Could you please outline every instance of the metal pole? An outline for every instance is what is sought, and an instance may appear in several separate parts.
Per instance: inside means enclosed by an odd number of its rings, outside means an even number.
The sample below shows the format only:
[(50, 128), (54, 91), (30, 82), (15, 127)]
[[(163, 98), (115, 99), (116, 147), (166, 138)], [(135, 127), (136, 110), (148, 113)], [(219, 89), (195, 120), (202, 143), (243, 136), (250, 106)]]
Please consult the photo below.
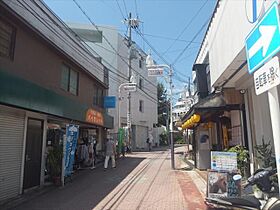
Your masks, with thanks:
[(121, 119), (120, 110), (121, 96), (121, 91), (122, 83), (119, 87), (118, 92), (118, 129), (121, 128)]
[(173, 133), (173, 118), (172, 114), (173, 112), (172, 108), (173, 109), (172, 105), (173, 93), (172, 74), (172, 69), (170, 65), (169, 67), (169, 75), (170, 91), (170, 122), (171, 126), (170, 129), (170, 136), (171, 152), (171, 168), (174, 169), (175, 169), (174, 158), (174, 150)]
[[(268, 91), (268, 95), (270, 111), (270, 114), (272, 126), (272, 131), (273, 135), (275, 152), (276, 158), (276, 163), (278, 178), (278, 185), (280, 182), (280, 140), (279, 142), (280, 136), (280, 114), (279, 103), (277, 87), (274, 87)], [(279, 189), (279, 196), (280, 194), (280, 187)]]
[[(128, 26), (128, 59), (128, 81), (131, 82), (130, 80), (131, 76), (131, 13), (129, 13)], [(128, 135), (128, 143), (131, 148), (131, 96), (130, 92), (128, 92), (127, 105), (128, 103), (127, 110), (127, 117)]]

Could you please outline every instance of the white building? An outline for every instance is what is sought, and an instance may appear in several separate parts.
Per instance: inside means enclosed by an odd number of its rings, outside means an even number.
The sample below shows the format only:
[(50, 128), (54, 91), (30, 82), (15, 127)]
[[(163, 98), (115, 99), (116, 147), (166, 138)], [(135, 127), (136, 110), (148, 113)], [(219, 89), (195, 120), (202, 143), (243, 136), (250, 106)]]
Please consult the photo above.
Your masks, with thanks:
[[(266, 142), (271, 141), (271, 145), (274, 146), (273, 139), (271, 121), (269, 109), (268, 96), (267, 92), (257, 95), (255, 90), (253, 73), (249, 75), (246, 57), (245, 40), (251, 31), (256, 25), (258, 21), (251, 23), (248, 19), (250, 11), (250, 7), (246, 6), (245, 1), (218, 1), (217, 5), (209, 25), (195, 64), (209, 63), (211, 86), (217, 90), (230, 89), (238, 90), (243, 96), (246, 114), (244, 124), (242, 124), (242, 119), (240, 125), (233, 125), (241, 127), (240, 134), (240, 143), (244, 144), (245, 132), (247, 135), (248, 145), (250, 152), (250, 159), (251, 173), (257, 167), (256, 162), (256, 155), (255, 146), (261, 144), (262, 137)], [(274, 1), (270, 0), (264, 1), (258, 1), (259, 6), (260, 17), (268, 10)], [(233, 118), (243, 117), (237, 111)], [(279, 94), (279, 85), (278, 88), (278, 96)], [(244, 130), (245, 126), (248, 129)], [(275, 56), (279, 56), (279, 53)]]
[(190, 90), (184, 89), (182, 93), (180, 94), (178, 99), (173, 107), (172, 116), (173, 114), (173, 119), (174, 123), (181, 121), (181, 117), (183, 117), (190, 109), (194, 103), (194, 98)]
[[(114, 130), (109, 131), (112, 133), (117, 133), (119, 126), (119, 118), (122, 127), (127, 126), (127, 93), (121, 88), (121, 100), (118, 100), (118, 90), (121, 84), (128, 82), (128, 54), (127, 39), (118, 33), (117, 29), (113, 27), (98, 26), (99, 32), (97, 31), (95, 27), (91, 25), (73, 24), (69, 24), (73, 31), (79, 35), (88, 46), (90, 50), (94, 52), (97, 56), (101, 58), (101, 62), (109, 69), (109, 96), (116, 96), (116, 108), (109, 109), (108, 113), (114, 117)], [(145, 64), (146, 55), (137, 45), (133, 44), (132, 57), (132, 74), (137, 84), (137, 91), (131, 93), (131, 117), (132, 139), (132, 149), (142, 148), (146, 148), (146, 140), (148, 135), (148, 131), (153, 128), (153, 124), (157, 123), (157, 119), (158, 115), (157, 110), (157, 82), (156, 77), (148, 77), (148, 73)], [(119, 108), (120, 114), (117, 113)]]

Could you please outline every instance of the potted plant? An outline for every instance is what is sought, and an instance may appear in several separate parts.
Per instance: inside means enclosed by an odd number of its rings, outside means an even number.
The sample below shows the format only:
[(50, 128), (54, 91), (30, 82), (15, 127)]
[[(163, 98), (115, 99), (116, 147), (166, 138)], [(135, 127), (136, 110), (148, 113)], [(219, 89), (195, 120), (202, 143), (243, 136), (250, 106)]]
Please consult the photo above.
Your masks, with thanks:
[(237, 166), (240, 171), (242, 175), (242, 176), (247, 175), (247, 173), (249, 162), (249, 152), (244, 147), (240, 145), (235, 145), (237, 146), (232, 147), (226, 151), (230, 152), (234, 152), (237, 153)]
[(61, 145), (57, 145), (59, 146), (55, 146), (48, 151), (48, 154), (47, 159), (49, 164), (50, 170), (50, 175), (55, 185), (60, 185), (61, 176), (62, 164), (62, 160), (63, 150)]

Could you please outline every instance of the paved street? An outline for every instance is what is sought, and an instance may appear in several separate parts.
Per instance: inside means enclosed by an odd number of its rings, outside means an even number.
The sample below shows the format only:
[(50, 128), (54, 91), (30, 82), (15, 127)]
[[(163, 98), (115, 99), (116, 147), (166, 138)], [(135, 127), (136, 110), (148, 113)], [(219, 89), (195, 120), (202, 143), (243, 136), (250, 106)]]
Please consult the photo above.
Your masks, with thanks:
[[(181, 171), (179, 170), (171, 171), (170, 166), (170, 157), (168, 151), (164, 150), (163, 151), (141, 152), (135, 152), (125, 158), (122, 158), (117, 161), (117, 169), (110, 168), (105, 172), (101, 166), (93, 170), (87, 170), (81, 171), (75, 177), (72, 182), (67, 183), (64, 188), (55, 188), (45, 193), (17, 206), (13, 209), (21, 210), (26, 209), (30, 210), (34, 209), (84, 209), (82, 210), (94, 209), (98, 210), (105, 209), (127, 210), (140, 209), (146, 210), (163, 209), (172, 209), (176, 210), (185, 209), (193, 210), (198, 209), (206, 209), (203, 203), (203, 196), (192, 180), (199, 179), (197, 175), (194, 171)], [(176, 166), (180, 168), (180, 163), (176, 157)]]

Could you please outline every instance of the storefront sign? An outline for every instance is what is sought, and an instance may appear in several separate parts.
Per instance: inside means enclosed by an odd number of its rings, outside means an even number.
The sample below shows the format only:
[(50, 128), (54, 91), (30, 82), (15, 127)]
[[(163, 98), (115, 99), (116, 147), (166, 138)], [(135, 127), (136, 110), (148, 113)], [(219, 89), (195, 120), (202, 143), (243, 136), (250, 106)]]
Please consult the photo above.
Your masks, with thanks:
[(237, 154), (234, 152), (227, 152), (211, 151), (211, 168), (212, 170), (221, 171), (233, 171), (237, 170)]
[(262, 67), (254, 73), (254, 81), (256, 94), (259, 95), (264, 92), (280, 84), (280, 76), (279, 65), (279, 61), (278, 57), (275, 57), (272, 59)]
[(77, 125), (67, 125), (66, 128), (66, 148), (65, 155), (64, 160), (65, 158), (65, 164), (64, 168), (65, 172), (64, 171), (64, 176), (71, 176), (72, 170), (73, 170), (73, 166), (77, 141), (79, 134), (79, 126)]
[(104, 125), (104, 121), (102, 113), (92, 109), (88, 109), (88, 110), (86, 114), (86, 122), (103, 126)]
[(116, 106), (116, 97), (114, 96), (105, 96), (104, 99), (104, 108), (115, 108)]

